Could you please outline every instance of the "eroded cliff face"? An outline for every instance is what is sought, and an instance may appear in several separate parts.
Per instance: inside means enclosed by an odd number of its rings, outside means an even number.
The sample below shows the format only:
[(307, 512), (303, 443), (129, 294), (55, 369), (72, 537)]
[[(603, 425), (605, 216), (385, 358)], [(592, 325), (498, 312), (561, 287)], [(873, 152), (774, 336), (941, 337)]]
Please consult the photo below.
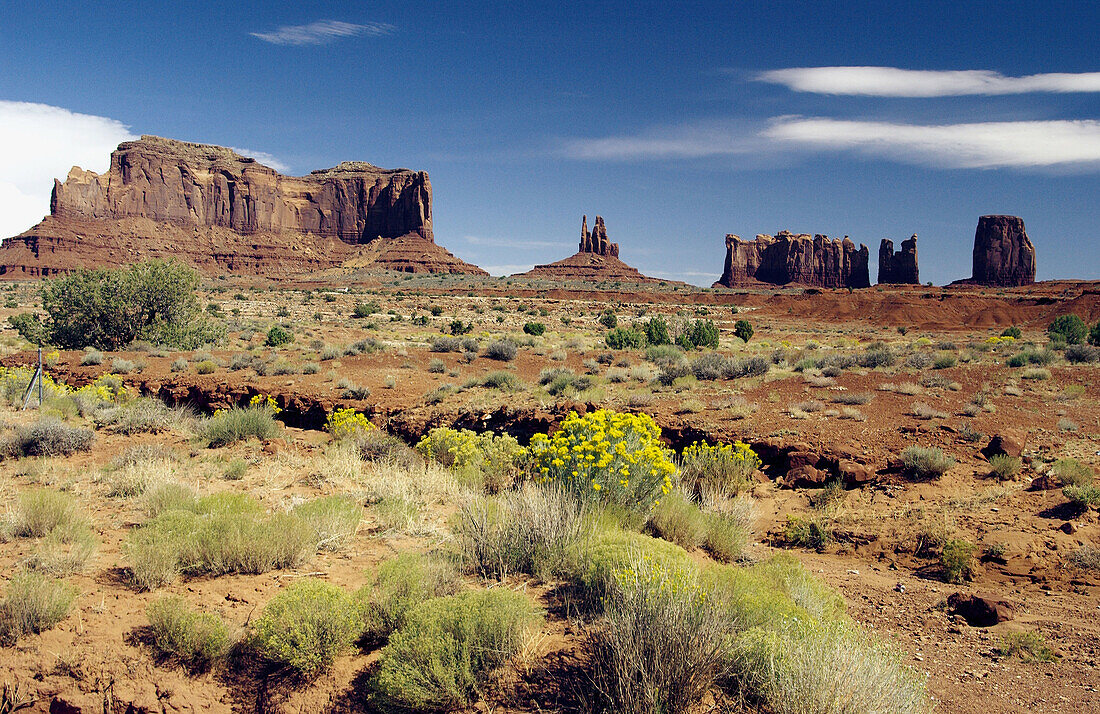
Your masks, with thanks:
[(1006, 287), (1028, 285), (1035, 283), (1036, 261), (1035, 249), (1026, 232), (1023, 220), (1017, 216), (999, 215), (980, 216), (976, 230), (973, 252), (973, 275), (970, 282), (982, 285)]
[(880, 244), (879, 253), (878, 284), (920, 284), (919, 276), (917, 246), (917, 237), (914, 233), (912, 237), (902, 242), (900, 251), (895, 252), (893, 242), (888, 239), (883, 239)]
[(351, 260), (355, 269), (370, 267), (409, 272), (486, 273), (433, 243), (430, 180), (425, 172), (381, 169), (365, 162), (349, 162), (302, 177), (289, 177), (226, 148), (145, 136), (139, 141), (122, 143), (112, 155), (110, 168), (104, 175), (74, 167), (64, 182), (55, 181), (49, 217), (22, 234), (0, 244), (0, 276), (7, 278), (44, 277), (85, 267), (118, 266), (152, 258), (175, 258), (210, 274), (228, 273), (284, 279), (336, 268)]
[(50, 213), (58, 218), (89, 219), (149, 218), (155, 221), (228, 228), (244, 234), (260, 231), (310, 233), (354, 244), (415, 233), (427, 240), (433, 240), (431, 217), (431, 187), (427, 173), (403, 169), (387, 170), (362, 162), (349, 162), (302, 177), (284, 176), (268, 167), (225, 148), (146, 136), (139, 141), (122, 143), (112, 155), (110, 170), (103, 175), (73, 167), (64, 183), (55, 180)]
[(646, 275), (619, 259), (619, 245), (609, 241), (603, 217), (596, 215), (593, 229), (589, 232), (586, 214), (583, 218), (578, 253), (550, 264), (537, 265), (530, 271), (513, 276), (542, 280), (551, 280), (561, 282), (574, 282), (597, 283), (605, 282), (654, 283), (666, 282)]
[(829, 288), (858, 288), (869, 287), (868, 248), (862, 244), (858, 247), (847, 238), (833, 240), (823, 235), (795, 234), (782, 230), (775, 236), (761, 234), (751, 241), (742, 240), (738, 235), (726, 235), (726, 256), (723, 275), (715, 285), (729, 287), (760, 282), (779, 285), (793, 284)]
[(601, 215), (595, 216), (595, 222), (591, 233), (587, 227), (587, 216), (583, 215), (582, 220), (581, 235), (578, 253), (589, 253), (604, 256), (619, 257), (619, 244), (609, 242), (604, 221)]

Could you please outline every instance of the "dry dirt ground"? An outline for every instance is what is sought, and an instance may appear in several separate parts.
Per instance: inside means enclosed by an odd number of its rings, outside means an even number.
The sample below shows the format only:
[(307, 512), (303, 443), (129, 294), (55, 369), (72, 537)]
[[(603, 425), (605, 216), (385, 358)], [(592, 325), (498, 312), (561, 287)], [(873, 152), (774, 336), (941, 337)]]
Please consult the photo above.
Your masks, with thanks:
[[(92, 524), (100, 546), (83, 571), (67, 579), (81, 591), (71, 614), (54, 629), (0, 649), (0, 685), (15, 686), (33, 711), (353, 711), (363, 707), (363, 678), (377, 654), (355, 652), (311, 684), (298, 684), (245, 661), (197, 674), (155, 657), (144, 633), (146, 605), (168, 591), (219, 614), (242, 631), (284, 584), (313, 573), (349, 589), (363, 585), (377, 564), (408, 548), (427, 548), (446, 533), (446, 507), (428, 507), (417, 530), (395, 529), (370, 508), (348, 549), (318, 555), (302, 568), (258, 575), (187, 578), (151, 595), (129, 586), (123, 544), (144, 516), (137, 500), (108, 496), (111, 460), (136, 443), (161, 442), (178, 454), (175, 477), (206, 493), (227, 489), (252, 493), (274, 509), (340, 489), (325, 473), (332, 465), (323, 416), (337, 406), (352, 406), (409, 441), (436, 424), (512, 431), (522, 438), (553, 428), (569, 410), (605, 407), (651, 413), (676, 447), (699, 438), (803, 449), (856, 462), (875, 472), (874, 480), (821, 502), (821, 489), (786, 485), (783, 452), (769, 460), (753, 490), (757, 516), (751, 557), (786, 547), (844, 596), (853, 617), (867, 628), (898, 643), (912, 666), (929, 674), (928, 687), (942, 712), (1100, 712), (1100, 571), (1074, 566), (1074, 553), (1100, 545), (1100, 515), (1070, 510), (1060, 489), (1032, 489), (1057, 459), (1074, 458), (1097, 469), (1100, 460), (1100, 366), (1053, 361), (1045, 378), (1029, 378), (1005, 361), (1025, 343), (1046, 344), (1045, 327), (1055, 315), (1073, 311), (1091, 324), (1100, 318), (1100, 288), (1095, 284), (1044, 284), (1029, 290), (993, 291), (973, 288), (846, 291), (721, 291), (582, 292), (449, 279), (433, 285), (417, 280), (351, 293), (226, 287), (205, 294), (231, 326), (229, 342), (207, 354), (135, 350), (105, 355), (101, 365), (81, 364), (83, 353), (46, 355), (56, 378), (75, 387), (134, 363), (122, 378), (133, 388), (203, 413), (263, 394), (276, 397), (288, 427), (279, 439), (205, 450), (184, 425), (161, 434), (124, 436), (99, 429), (93, 449), (70, 457), (0, 461), (0, 508), (11, 508), (20, 493), (40, 485), (71, 492)], [(662, 315), (671, 322), (711, 318), (722, 329), (720, 352), (741, 358), (759, 354), (774, 362), (767, 376), (709, 381), (686, 377), (664, 386), (642, 350), (609, 351), (597, 318), (610, 307), (623, 325)], [(571, 697), (546, 690), (548, 664), (577, 645), (569, 621), (551, 618), (547, 637), (483, 711), (545, 711), (568, 706)], [(448, 331), (453, 320), (469, 323), (480, 348), (508, 334), (521, 340), (515, 361), (431, 350), (430, 341)], [(1015, 618), (990, 628), (972, 627), (945, 606), (950, 593), (991, 593), (1015, 606)], [(835, 353), (858, 354), (874, 341), (886, 342), (899, 358), (890, 367), (848, 367), (832, 377), (796, 366), (805, 359)], [(957, 461), (940, 479), (915, 483), (899, 472), (897, 456), (909, 445), (939, 446)], [(954, 536), (977, 544), (979, 557), (971, 582), (946, 584), (932, 543)], [(1006, 482), (992, 478), (980, 449), (999, 433), (1023, 444), (1022, 472)], [(1053, 662), (1027, 662), (995, 651), (1001, 637), (1012, 631), (1039, 632), (1057, 653)], [(819, 520), (834, 536), (818, 551), (790, 546), (785, 533), (789, 515)], [(557, 366), (593, 377), (589, 388), (552, 395), (538, 382), (541, 371)], [(0, 573), (11, 573), (31, 555), (31, 540), (0, 541)], [(4, 365), (27, 364), (34, 357), (9, 329), (4, 331)], [(280, 322), (296, 333), (294, 344), (274, 350), (263, 345), (266, 330)], [(938, 370), (906, 361), (913, 353), (954, 354), (958, 363)], [(33, 285), (19, 285), (0, 317), (22, 311), (33, 300)], [(485, 376), (504, 371), (520, 381), (508, 390), (481, 386)], [(1014, 323), (1025, 331), (1019, 343), (990, 345), (989, 340)], [(734, 320), (749, 319), (756, 333), (746, 345), (731, 336)], [(856, 418), (843, 418), (843, 395), (863, 394)], [(235, 459), (249, 464), (243, 480), (226, 481), (222, 475)], [(16, 425), (35, 417), (9, 407), (0, 418)], [(521, 331), (525, 322), (544, 322), (546, 334), (528, 338)], [(545, 598), (539, 582), (504, 582)], [(377, 303), (370, 317), (351, 317), (359, 303)], [(343, 349), (364, 339), (377, 344), (357, 355)], [(202, 362), (213, 363), (211, 374), (196, 373)]]

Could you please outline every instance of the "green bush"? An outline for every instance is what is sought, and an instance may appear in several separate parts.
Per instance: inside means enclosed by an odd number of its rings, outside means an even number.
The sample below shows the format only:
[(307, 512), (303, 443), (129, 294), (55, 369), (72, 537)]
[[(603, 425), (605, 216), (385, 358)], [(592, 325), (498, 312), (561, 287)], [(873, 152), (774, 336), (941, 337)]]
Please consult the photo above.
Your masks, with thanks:
[(1053, 473), (1059, 480), (1060, 486), (1074, 486), (1091, 485), (1095, 479), (1095, 473), (1091, 467), (1075, 459), (1062, 459), (1054, 463)]
[(945, 543), (942, 550), (940, 560), (945, 573), (946, 580), (950, 583), (960, 583), (971, 578), (973, 566), (973, 558), (977, 549), (976, 545), (965, 540), (956, 538)]
[(487, 344), (485, 351), (485, 356), (491, 359), (502, 361), (511, 361), (515, 359), (518, 349), (517, 344), (510, 340), (498, 340)]
[(280, 431), (272, 410), (268, 405), (258, 405), (244, 408), (235, 407), (217, 412), (211, 417), (203, 421), (198, 430), (200, 438), (211, 448), (221, 447), (253, 437), (263, 440), (271, 439)]
[(613, 330), (618, 326), (618, 322), (616, 314), (612, 309), (608, 308), (603, 311), (597, 321), (604, 327), (609, 330)]
[(619, 350), (634, 349), (640, 349), (646, 347), (646, 335), (642, 332), (634, 328), (616, 327), (608, 332), (605, 337), (605, 344), (611, 349)]
[(265, 345), (272, 347), (280, 347), (294, 342), (295, 338), (293, 333), (279, 325), (275, 325), (270, 328), (266, 336)]
[(732, 500), (726, 508), (704, 511), (707, 521), (703, 547), (719, 562), (730, 562), (741, 559), (752, 538), (752, 502), (744, 497)]
[(46, 329), (38, 315), (33, 313), (19, 313), (21, 314), (12, 315), (7, 318), (10, 325), (26, 340), (32, 344), (40, 346), (46, 344), (47, 337)]
[(107, 350), (116, 350), (139, 339), (179, 349), (190, 349), (223, 339), (225, 331), (223, 325), (203, 319), (196, 295), (199, 277), (194, 270), (179, 263), (153, 260), (122, 268), (79, 269), (61, 278), (49, 281), (41, 290), (42, 302), (47, 318), (42, 328), (45, 342), (67, 349), (79, 349), (89, 346)]
[(694, 502), (680, 491), (674, 490), (664, 497), (650, 516), (650, 525), (658, 536), (689, 550), (699, 546), (707, 535), (708, 524), (707, 519)]
[(20, 571), (11, 576), (0, 604), (0, 644), (10, 645), (25, 635), (43, 632), (52, 628), (66, 617), (77, 593), (76, 589), (63, 582), (33, 571)]
[(431, 554), (407, 552), (379, 565), (372, 583), (361, 588), (356, 595), (363, 608), (366, 635), (377, 638), (387, 638), (395, 631), (404, 626), (408, 612), (421, 603), (433, 598), (453, 594), (457, 586), (455, 570), (447, 560)]
[(493, 673), (519, 652), (542, 625), (542, 618), (525, 595), (506, 589), (495, 589), (487, 591), (472, 591), (426, 601), (408, 612), (405, 626), (393, 634), (381, 654), (378, 669), (371, 682), (373, 693), (382, 708), (411, 711), (453, 710), (464, 707), (475, 701)]
[(619, 530), (617, 526), (607, 530), (600, 530), (573, 545), (567, 553), (565, 573), (578, 587), (582, 605), (597, 606), (606, 594), (616, 572), (629, 567), (637, 558), (644, 556), (669, 569), (691, 570), (692, 559), (683, 548), (672, 543), (632, 531)]
[(1006, 632), (999, 640), (995, 647), (995, 651), (1002, 657), (1017, 656), (1025, 662), (1035, 661), (1042, 662), (1050, 662), (1055, 661), (1057, 655), (1040, 633), (1027, 631)]
[(538, 322), (529, 322), (524, 325), (523, 329), (524, 333), (534, 336), (540, 336), (544, 334), (546, 327), (544, 323)]
[(690, 350), (698, 348), (707, 348), (716, 349), (719, 345), (719, 332), (712, 320), (696, 319), (677, 337), (676, 344), (685, 350)]
[(928, 479), (940, 477), (955, 464), (954, 459), (944, 454), (941, 449), (934, 447), (928, 447), (910, 446), (903, 450), (901, 456), (905, 469), (914, 477), (921, 479)]
[(1013, 457), (1006, 454), (994, 454), (989, 460), (991, 475), (1003, 481), (1013, 479), (1020, 473), (1022, 466), (1021, 460), (1017, 457)]
[(1017, 340), (1021, 339), (1022, 335), (1022, 332), (1019, 327), (1014, 325), (1003, 330), (1000, 336), (1003, 337), (1010, 337)]
[[(643, 325), (647, 344), (651, 346), (656, 347), (672, 344), (668, 323), (662, 317), (652, 317)], [(649, 359), (647, 351), (647, 359)]]
[(935, 358), (933, 365), (933, 369), (943, 369), (952, 368), (957, 365), (958, 359), (954, 353), (948, 352), (940, 352)]
[(357, 303), (354, 308), (352, 313), (352, 317), (357, 318), (366, 318), (380, 311), (380, 307), (378, 303), (373, 301), (368, 303)]
[(788, 515), (785, 532), (787, 542), (793, 545), (821, 551), (831, 542), (832, 536), (827, 527), (819, 518), (806, 518)]
[(1091, 507), (1100, 508), (1100, 486), (1090, 484), (1088, 485), (1074, 485), (1063, 487), (1063, 495), (1070, 500), (1071, 504), (1075, 505), (1078, 509), (1083, 510)]
[(309, 578), (295, 582), (268, 602), (256, 624), (256, 643), (262, 654), (271, 661), (286, 665), (306, 676), (311, 676), (329, 668), (337, 656), (350, 647), (364, 630), (360, 608), (353, 597), (338, 587), (320, 580)]
[(178, 596), (170, 596), (151, 602), (145, 610), (150, 623), (153, 645), (162, 656), (174, 658), (187, 665), (199, 669), (204, 669), (225, 658), (232, 645), (232, 639), (228, 628), (221, 618), (211, 613), (204, 613), (193, 610), (184, 599)]
[(1088, 339), (1089, 344), (1095, 346), (1100, 346), (1100, 321), (1099, 319), (1089, 332)]
[(20, 494), (11, 521), (11, 534), (17, 537), (41, 538), (60, 528), (83, 522), (78, 513), (75, 501), (69, 494), (44, 488), (40, 488)]
[(754, 330), (751, 324), (746, 320), (739, 320), (735, 322), (734, 331), (734, 335), (747, 343), (751, 339), (754, 334)]
[(1083, 320), (1075, 314), (1060, 315), (1052, 321), (1048, 327), (1048, 337), (1053, 341), (1060, 341), (1070, 344), (1080, 344), (1084, 342), (1089, 330)]

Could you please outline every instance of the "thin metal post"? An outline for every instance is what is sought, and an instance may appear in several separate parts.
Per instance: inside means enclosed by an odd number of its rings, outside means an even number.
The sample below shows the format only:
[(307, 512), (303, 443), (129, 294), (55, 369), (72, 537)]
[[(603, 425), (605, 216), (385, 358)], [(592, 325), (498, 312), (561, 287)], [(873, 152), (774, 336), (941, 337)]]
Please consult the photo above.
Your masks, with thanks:
[(38, 348), (38, 392), (39, 408), (41, 411), (43, 400), (43, 386), (42, 382), (43, 368), (42, 347), (40, 345)]

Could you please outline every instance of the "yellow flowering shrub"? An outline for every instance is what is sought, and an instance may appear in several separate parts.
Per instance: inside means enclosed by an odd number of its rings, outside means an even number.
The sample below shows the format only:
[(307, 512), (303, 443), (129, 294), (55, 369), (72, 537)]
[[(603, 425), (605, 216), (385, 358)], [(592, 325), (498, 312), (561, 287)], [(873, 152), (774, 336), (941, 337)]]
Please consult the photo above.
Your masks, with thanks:
[(377, 428), (364, 414), (358, 412), (351, 408), (342, 408), (336, 410), (328, 415), (326, 423), (326, 429), (335, 441), (359, 435), (373, 430)]
[(555, 483), (582, 499), (612, 503), (636, 510), (649, 510), (659, 504), (661, 496), (671, 491), (676, 468), (671, 459), (671, 452), (659, 442), (660, 430), (650, 415), (621, 413), (603, 409), (581, 416), (573, 412), (562, 422), (560, 430), (551, 436), (537, 435), (531, 439), (530, 450), (542, 481)]
[[(119, 403), (127, 400), (133, 396), (124, 386), (121, 379), (116, 375), (103, 375), (90, 384), (75, 390), (64, 384), (55, 381), (48, 372), (44, 371), (42, 377), (43, 394), (46, 401), (63, 399), (75, 396), (92, 403), (101, 402)], [(0, 367), (0, 395), (7, 403), (14, 404), (22, 400), (36, 370), (24, 367)]]
[(706, 485), (728, 494), (735, 494), (750, 485), (754, 471), (761, 466), (761, 461), (757, 454), (745, 443), (738, 441), (733, 444), (711, 445), (705, 442), (696, 442), (683, 450), (680, 459), (680, 478), (693, 489), (699, 491)]
[(487, 491), (495, 492), (510, 486), (518, 476), (526, 460), (527, 452), (514, 437), (506, 434), (498, 435), (488, 432), (478, 434), (470, 430), (439, 427), (433, 429), (416, 444), (416, 450), (425, 458), (439, 463), (469, 480), (480, 480)]
[(274, 397), (269, 395), (257, 394), (250, 399), (249, 404), (249, 408), (266, 408), (273, 416), (279, 413), (283, 410), (278, 406)]

